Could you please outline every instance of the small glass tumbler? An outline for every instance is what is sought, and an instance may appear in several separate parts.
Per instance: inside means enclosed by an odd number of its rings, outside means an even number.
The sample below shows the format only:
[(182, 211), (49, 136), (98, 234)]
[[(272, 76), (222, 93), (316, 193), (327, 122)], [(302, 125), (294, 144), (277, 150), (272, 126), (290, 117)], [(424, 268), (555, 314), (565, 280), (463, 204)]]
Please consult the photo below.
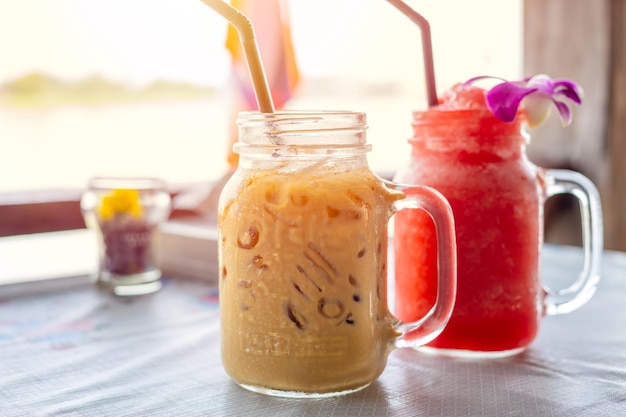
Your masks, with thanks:
[(88, 187), (81, 200), (81, 208), (87, 227), (96, 232), (99, 250), (99, 267), (97, 272), (96, 283), (109, 289), (118, 296), (129, 296), (142, 295), (158, 291), (161, 287), (161, 272), (155, 262), (153, 254), (153, 236), (157, 226), (168, 218), (171, 208), (171, 200), (163, 181), (155, 178), (132, 178), (96, 177), (89, 180)]

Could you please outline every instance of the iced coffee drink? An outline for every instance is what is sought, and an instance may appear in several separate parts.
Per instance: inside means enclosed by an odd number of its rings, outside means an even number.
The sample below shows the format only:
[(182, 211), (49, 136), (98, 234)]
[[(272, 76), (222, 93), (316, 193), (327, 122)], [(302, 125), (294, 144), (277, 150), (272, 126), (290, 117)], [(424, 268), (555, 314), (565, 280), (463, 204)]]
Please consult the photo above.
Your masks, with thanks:
[[(428, 210), (451, 238), (442, 240), (442, 256), (448, 265), (455, 265), (452, 219), (445, 201), (424, 189), (421, 198), (408, 198), (372, 173), (367, 164), (366, 153), (370, 148), (365, 139), (365, 114), (352, 112), (282, 112), (276, 114), (240, 113), (240, 138), (234, 149), (240, 156), (239, 166), (221, 192), (218, 217), (219, 239), (219, 270), (222, 359), (225, 370), (240, 385), (255, 392), (290, 397), (314, 397), (345, 394), (366, 387), (382, 373), (389, 353), (394, 347), (427, 343), (438, 334), (450, 315), (454, 299), (455, 273), (442, 273), (442, 294), (437, 313), (419, 323), (404, 324), (392, 317), (387, 306), (387, 229), (390, 216), (397, 211), (408, 209)], [(420, 201), (432, 202), (426, 209)]]
[(233, 300), (222, 305), (223, 362), (228, 373), (241, 384), (270, 386), (276, 389), (322, 392), (337, 390), (337, 381), (341, 381), (341, 389), (354, 389), (368, 384), (382, 372), (390, 339), (394, 336), (387, 313), (385, 280), (388, 208), (401, 194), (387, 191), (368, 169), (322, 172), (312, 169), (286, 174), (270, 170), (245, 178), (238, 196), (226, 203), (220, 219), (222, 243), (220, 289), (222, 299)]

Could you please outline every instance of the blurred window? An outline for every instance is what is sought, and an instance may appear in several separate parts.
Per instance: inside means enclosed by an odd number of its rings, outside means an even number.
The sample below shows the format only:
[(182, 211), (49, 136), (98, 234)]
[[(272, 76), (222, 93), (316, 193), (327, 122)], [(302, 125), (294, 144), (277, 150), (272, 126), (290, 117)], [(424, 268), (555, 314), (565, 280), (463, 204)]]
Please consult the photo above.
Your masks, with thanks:
[[(225, 48), (226, 22), (198, 0), (93, 0), (8, 0), (0, 2), (0, 194), (61, 188), (80, 189), (93, 175), (144, 175), (161, 177), (174, 184), (206, 182), (219, 176), (226, 168), (226, 151), (231, 100), (230, 55)], [(369, 157), (373, 170), (391, 172), (407, 158), (411, 111), (426, 106), (420, 34), (417, 28), (386, 1), (337, 0), (287, 1), (295, 49), (302, 80), (287, 107), (302, 109), (341, 109), (367, 112), (369, 124), (368, 137), (374, 148)], [(407, 1), (431, 21), (438, 91), (481, 73), (516, 79), (521, 73), (521, 0), (452, 0), (420, 2)]]

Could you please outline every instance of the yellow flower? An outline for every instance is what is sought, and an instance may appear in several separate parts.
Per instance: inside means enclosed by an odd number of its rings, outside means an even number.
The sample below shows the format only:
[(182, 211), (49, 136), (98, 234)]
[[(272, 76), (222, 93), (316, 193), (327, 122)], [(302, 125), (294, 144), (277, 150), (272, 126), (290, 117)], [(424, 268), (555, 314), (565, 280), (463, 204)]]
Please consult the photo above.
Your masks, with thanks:
[(103, 197), (98, 211), (101, 219), (103, 220), (107, 220), (117, 214), (127, 213), (134, 217), (140, 217), (143, 212), (140, 200), (140, 195), (138, 191), (133, 189), (114, 189), (111, 193)]

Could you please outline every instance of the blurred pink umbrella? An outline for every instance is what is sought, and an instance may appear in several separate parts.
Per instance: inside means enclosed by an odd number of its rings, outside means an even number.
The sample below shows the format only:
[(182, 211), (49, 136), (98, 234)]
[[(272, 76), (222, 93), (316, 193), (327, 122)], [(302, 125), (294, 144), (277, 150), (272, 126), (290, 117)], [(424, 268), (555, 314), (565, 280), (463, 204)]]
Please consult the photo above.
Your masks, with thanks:
[[(275, 109), (281, 109), (292, 95), (299, 79), (299, 75), (291, 37), (286, 0), (231, 0), (231, 4), (247, 16), (253, 24), (259, 50)], [(238, 165), (238, 155), (232, 151), (233, 144), (238, 141), (238, 128), (235, 122), (239, 111), (258, 109), (251, 77), (247, 65), (244, 52), (236, 29), (229, 24), (226, 41), (226, 48), (230, 51), (232, 58), (232, 105), (229, 120), (229, 132), (227, 152), (228, 169), (223, 176), (205, 188), (196, 188), (183, 193), (175, 198), (172, 218), (184, 217), (189, 214), (202, 217), (210, 222), (216, 221), (219, 196), (224, 185)]]
[[(275, 109), (281, 109), (292, 95), (299, 80), (299, 75), (291, 35), (287, 5), (286, 0), (231, 0), (231, 4), (247, 16), (251, 21), (255, 30), (257, 42)], [(230, 52), (232, 57), (233, 89), (234, 95), (232, 105), (227, 159), (231, 169), (236, 168), (238, 161), (238, 155), (232, 152), (232, 146), (238, 139), (237, 127), (235, 123), (238, 112), (248, 110), (257, 110), (258, 108), (251, 79), (237, 30), (229, 24), (226, 41), (226, 47)]]

